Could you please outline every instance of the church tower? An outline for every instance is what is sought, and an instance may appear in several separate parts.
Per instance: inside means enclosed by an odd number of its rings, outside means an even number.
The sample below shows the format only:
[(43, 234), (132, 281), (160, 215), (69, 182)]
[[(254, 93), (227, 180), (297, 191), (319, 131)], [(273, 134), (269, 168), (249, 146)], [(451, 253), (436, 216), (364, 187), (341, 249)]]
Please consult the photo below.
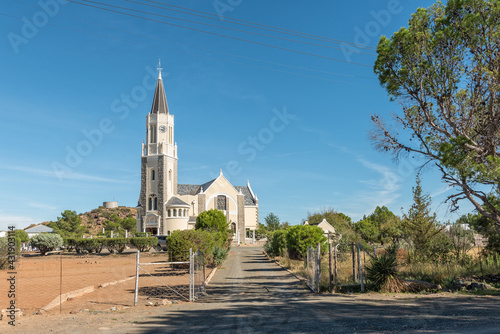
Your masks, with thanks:
[(141, 188), (137, 212), (137, 231), (149, 232), (153, 235), (162, 234), (166, 234), (166, 209), (165, 204), (173, 196), (177, 195), (177, 168), (178, 164), (177, 151), (177, 147), (174, 141), (174, 116), (169, 113), (164, 87), (161, 75), (162, 68), (159, 65), (158, 69), (159, 73), (153, 100), (151, 111), (146, 117), (146, 141), (142, 143), (141, 166)]

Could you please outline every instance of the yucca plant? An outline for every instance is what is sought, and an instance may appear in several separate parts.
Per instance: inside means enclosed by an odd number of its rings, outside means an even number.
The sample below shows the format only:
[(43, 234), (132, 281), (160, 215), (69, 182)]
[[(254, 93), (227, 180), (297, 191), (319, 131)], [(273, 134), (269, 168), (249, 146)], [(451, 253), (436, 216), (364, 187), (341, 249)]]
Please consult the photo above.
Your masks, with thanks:
[(396, 264), (397, 265), (396, 253), (393, 248), (387, 252), (379, 256), (371, 261), (370, 265), (366, 267), (367, 277), (370, 281), (372, 281), (376, 290), (383, 292), (403, 292), (405, 289), (405, 282), (397, 276)]

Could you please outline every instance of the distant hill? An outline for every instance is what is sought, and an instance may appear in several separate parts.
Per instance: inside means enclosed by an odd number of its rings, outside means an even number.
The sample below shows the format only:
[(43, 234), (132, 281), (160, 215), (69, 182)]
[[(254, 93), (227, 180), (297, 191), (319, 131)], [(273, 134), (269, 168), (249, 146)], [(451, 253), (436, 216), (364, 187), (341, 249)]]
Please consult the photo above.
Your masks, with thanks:
[(106, 208), (101, 206), (96, 209), (79, 215), (82, 221), (82, 225), (87, 226), (91, 234), (95, 234), (102, 230), (104, 222), (110, 218), (115, 213), (119, 218), (123, 219), (129, 217), (136, 217), (136, 209), (131, 207), (120, 206), (117, 208)]

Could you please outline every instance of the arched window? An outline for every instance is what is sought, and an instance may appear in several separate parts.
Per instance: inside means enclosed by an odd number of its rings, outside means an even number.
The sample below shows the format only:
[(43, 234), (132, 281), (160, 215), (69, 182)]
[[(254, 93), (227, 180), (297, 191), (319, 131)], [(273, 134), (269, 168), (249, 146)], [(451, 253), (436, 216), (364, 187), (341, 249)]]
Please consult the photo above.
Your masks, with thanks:
[(151, 171), (151, 181), (154, 181), (155, 179), (155, 171), (153, 168)]
[(153, 201), (152, 197), (149, 197), (148, 204), (148, 210), (153, 210)]
[(217, 198), (217, 209), (222, 211), (226, 210), (226, 196), (222, 195), (218, 195)]
[(154, 197), (153, 202), (154, 210), (157, 210), (157, 197)]
[(168, 217), (171, 217), (171, 209), (168, 209), (167, 212), (168, 213)]
[(173, 216), (176, 217), (177, 215), (177, 209), (173, 209)]

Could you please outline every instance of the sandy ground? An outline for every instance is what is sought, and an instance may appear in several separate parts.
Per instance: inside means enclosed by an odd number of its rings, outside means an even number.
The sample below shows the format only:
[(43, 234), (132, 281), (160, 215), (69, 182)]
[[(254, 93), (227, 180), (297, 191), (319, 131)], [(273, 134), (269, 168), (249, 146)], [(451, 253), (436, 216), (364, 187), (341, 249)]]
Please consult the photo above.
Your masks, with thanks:
[[(16, 306), (22, 309), (25, 316), (32, 316), (62, 294), (92, 286), (95, 291), (76, 297), (64, 299), (61, 305), (46, 311), (50, 313), (72, 313), (86, 309), (94, 311), (101, 311), (108, 310), (112, 307), (120, 308), (133, 306), (134, 298), (136, 263), (136, 253), (130, 252), (125, 254), (81, 255), (72, 254), (41, 256), (35, 255), (21, 258), (17, 269), (16, 280)], [(139, 303), (144, 304), (148, 301), (154, 301), (165, 299), (187, 301), (189, 277), (185, 268), (173, 268), (163, 265), (141, 266), (139, 284)], [(7, 273), (2, 271), (0, 285), (0, 309), (6, 309), (9, 303), (8, 290)], [(162, 262), (167, 261), (166, 253), (141, 253), (140, 263)], [(162, 287), (163, 283), (174, 288)]]
[(139, 306), (109, 311), (84, 312), (73, 314), (46, 314), (19, 318), (15, 328), (11, 328), (4, 322), (0, 324), (0, 333), (187, 333), (391, 333), (500, 333), (500, 296), (466, 296), (448, 293), (428, 295), (403, 294), (397, 295), (386, 294), (316, 295), (305, 289), (302, 283), (264, 256), (260, 248), (235, 247), (222, 269), (218, 270), (208, 287), (207, 294), (194, 303), (185, 303), (154, 307)]

